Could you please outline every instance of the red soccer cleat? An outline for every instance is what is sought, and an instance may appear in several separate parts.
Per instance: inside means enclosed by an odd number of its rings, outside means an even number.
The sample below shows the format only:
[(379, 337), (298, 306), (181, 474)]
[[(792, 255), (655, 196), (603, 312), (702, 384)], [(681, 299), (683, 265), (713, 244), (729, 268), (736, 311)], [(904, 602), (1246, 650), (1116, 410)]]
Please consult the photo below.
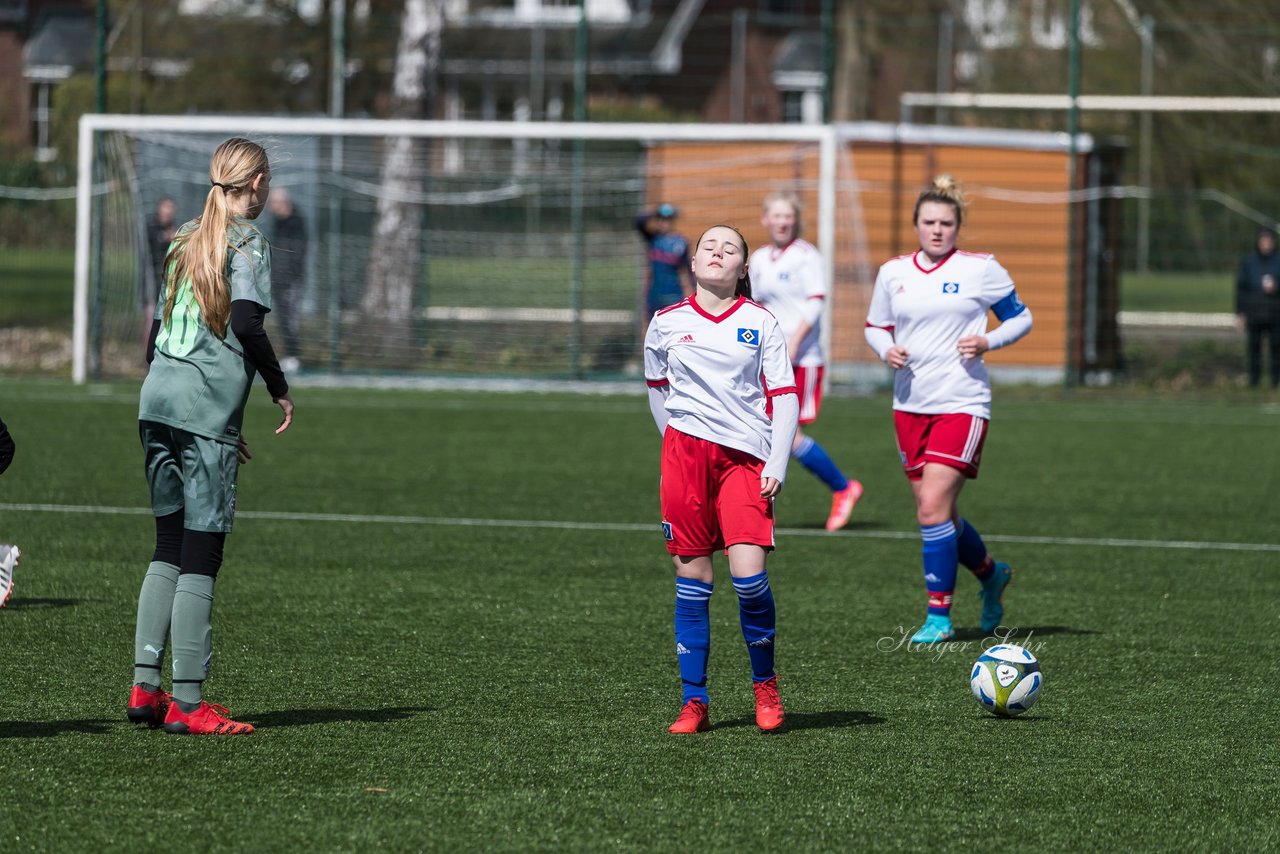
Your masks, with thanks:
[(669, 732), (675, 734), (684, 734), (702, 732), (710, 729), (708, 704), (699, 699), (694, 698), (686, 702), (682, 708), (677, 718), (669, 728)]
[(784, 722), (784, 709), (779, 696), (776, 676), (762, 682), (753, 682), (756, 701), (756, 721), (760, 730), (766, 732), (778, 729)]
[(176, 701), (170, 705), (164, 721), (165, 732), (181, 734), (243, 735), (254, 732), (254, 727), (248, 723), (236, 722), (227, 717), (229, 710), (224, 707), (202, 701), (198, 709), (191, 713), (183, 712)]
[(863, 492), (863, 485), (858, 480), (851, 480), (844, 490), (834, 493), (829, 517), (826, 523), (826, 530), (832, 532), (836, 531), (844, 527), (848, 522), (855, 506)]
[(132, 689), (126, 710), (127, 717), (132, 723), (145, 724), (151, 727), (159, 727), (164, 722), (171, 703), (171, 695), (162, 690), (146, 691), (139, 685), (135, 684)]

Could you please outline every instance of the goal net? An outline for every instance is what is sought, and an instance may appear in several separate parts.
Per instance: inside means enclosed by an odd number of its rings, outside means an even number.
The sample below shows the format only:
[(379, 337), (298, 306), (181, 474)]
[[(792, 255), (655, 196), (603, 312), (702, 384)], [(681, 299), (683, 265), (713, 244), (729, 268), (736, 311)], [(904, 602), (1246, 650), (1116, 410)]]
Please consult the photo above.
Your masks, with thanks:
[[(1036, 332), (1016, 348), (991, 354), (992, 372), (1017, 372), (1020, 378), (1053, 381), (1107, 352), (1106, 323), (1114, 320), (1103, 264), (1116, 221), (1107, 218), (1105, 193), (1066, 187), (1066, 141), (1058, 134), (892, 125), (749, 125), (433, 122), (242, 117), (89, 115), (82, 119), (77, 213), (76, 314), (73, 354), (75, 378), (141, 375), (147, 297), (156, 277), (148, 252), (148, 220), (162, 196), (173, 199), (178, 224), (199, 214), (209, 188), (208, 161), (218, 142), (233, 135), (263, 142), (271, 157), (273, 195), (287, 194), (295, 209), (292, 240), (270, 205), (257, 223), (273, 246), (274, 308), (266, 324), (276, 348), (312, 379), (376, 376), (601, 379), (639, 374), (648, 254), (634, 220), (662, 202), (679, 208), (675, 228), (691, 241), (713, 223), (736, 225), (753, 248), (767, 241), (759, 205), (772, 191), (791, 190), (802, 200), (802, 235), (822, 250), (831, 285), (823, 332), (828, 345), (830, 379), (883, 383), (889, 376), (863, 342), (864, 321), (876, 270), (885, 259), (918, 247), (910, 221), (915, 196), (938, 172), (951, 171), (969, 188), (973, 208), (965, 226), (965, 247), (996, 253), (1036, 315)], [(1081, 169), (1082, 182), (1112, 181), (1107, 170)], [(1068, 222), (1075, 215), (1079, 228), (1073, 257)], [(1076, 149), (1092, 158), (1090, 139), (1082, 137)]]

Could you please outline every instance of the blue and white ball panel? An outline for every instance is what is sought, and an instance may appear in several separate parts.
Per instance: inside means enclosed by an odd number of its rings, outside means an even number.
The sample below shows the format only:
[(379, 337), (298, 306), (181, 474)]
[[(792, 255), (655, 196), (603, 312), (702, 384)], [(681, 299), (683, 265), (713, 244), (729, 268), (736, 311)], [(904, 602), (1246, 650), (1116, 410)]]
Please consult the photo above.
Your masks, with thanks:
[(1023, 647), (1012, 644), (1001, 644), (992, 647), (984, 652), (982, 658), (987, 658), (1021, 664), (1035, 664), (1037, 661), (1033, 655)]

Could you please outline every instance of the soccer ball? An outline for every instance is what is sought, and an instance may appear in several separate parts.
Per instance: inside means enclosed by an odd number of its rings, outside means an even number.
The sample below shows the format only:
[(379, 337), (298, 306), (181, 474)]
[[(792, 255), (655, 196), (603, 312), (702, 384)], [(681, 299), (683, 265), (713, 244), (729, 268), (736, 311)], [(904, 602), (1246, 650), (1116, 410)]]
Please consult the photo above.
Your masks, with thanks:
[(971, 671), (970, 685), (973, 695), (986, 710), (1003, 717), (1017, 716), (1029, 710), (1037, 700), (1043, 684), (1043, 676), (1037, 659), (1023, 647), (1011, 644), (1002, 644), (990, 648), (977, 659)]

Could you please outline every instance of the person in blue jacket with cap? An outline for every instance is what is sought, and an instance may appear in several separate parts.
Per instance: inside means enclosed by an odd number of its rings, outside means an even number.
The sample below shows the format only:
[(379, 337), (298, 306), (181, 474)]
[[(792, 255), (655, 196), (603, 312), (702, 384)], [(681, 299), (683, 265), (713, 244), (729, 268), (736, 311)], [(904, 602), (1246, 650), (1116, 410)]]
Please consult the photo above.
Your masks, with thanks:
[(644, 287), (644, 305), (641, 314), (641, 340), (644, 339), (650, 319), (656, 311), (676, 303), (693, 293), (689, 240), (675, 230), (675, 221), (679, 212), (673, 204), (663, 203), (636, 218), (635, 226), (646, 242), (647, 252)]

